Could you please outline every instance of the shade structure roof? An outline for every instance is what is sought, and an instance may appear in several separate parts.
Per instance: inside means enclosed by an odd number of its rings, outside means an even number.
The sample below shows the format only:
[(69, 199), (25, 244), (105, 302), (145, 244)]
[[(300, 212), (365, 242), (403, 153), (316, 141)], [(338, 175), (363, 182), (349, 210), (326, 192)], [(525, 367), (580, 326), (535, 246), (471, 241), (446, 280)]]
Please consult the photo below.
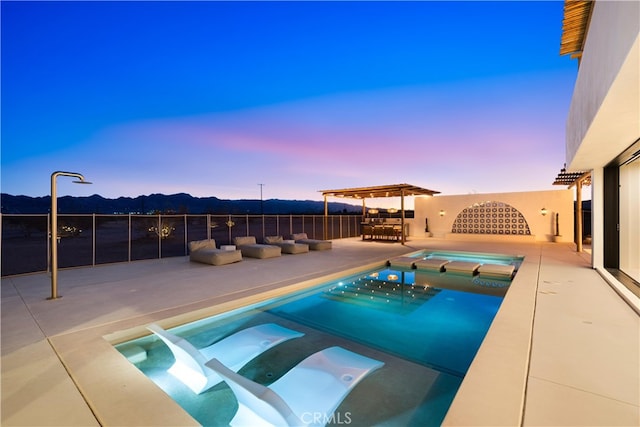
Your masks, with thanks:
[(565, 0), (564, 7), (564, 15), (562, 25), (562, 31), (560, 47), (560, 55), (570, 54), (572, 58), (580, 58), (582, 54), (588, 26), (593, 5), (593, 0)]
[(564, 167), (558, 175), (552, 185), (566, 185), (571, 188), (578, 180), (583, 185), (587, 186), (591, 185), (591, 173), (587, 171), (567, 171)]
[(441, 192), (407, 184), (391, 184), (393, 185), (388, 185), (365, 187), (351, 188), (331, 190), (320, 190), (324, 196), (330, 196), (352, 198), (359, 199), (372, 198), (395, 197), (422, 195), (431, 195), (438, 194)]

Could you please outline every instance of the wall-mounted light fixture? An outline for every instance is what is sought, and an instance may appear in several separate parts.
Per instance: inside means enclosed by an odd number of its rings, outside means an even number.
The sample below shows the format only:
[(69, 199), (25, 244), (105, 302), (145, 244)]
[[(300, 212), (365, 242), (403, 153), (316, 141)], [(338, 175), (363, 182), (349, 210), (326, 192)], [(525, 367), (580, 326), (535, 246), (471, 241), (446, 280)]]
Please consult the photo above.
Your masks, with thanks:
[(540, 211), (540, 213), (542, 216), (546, 216), (547, 212), (547, 210), (544, 206)]
[(439, 213), (439, 214), (442, 218), (445, 214), (445, 211), (444, 210), (440, 210)]
[(398, 212), (398, 210), (394, 208), (391, 208), (387, 209), (387, 211), (389, 214), (393, 214)]
[(379, 213), (378, 209), (369, 209), (368, 212), (370, 214), (377, 214)]

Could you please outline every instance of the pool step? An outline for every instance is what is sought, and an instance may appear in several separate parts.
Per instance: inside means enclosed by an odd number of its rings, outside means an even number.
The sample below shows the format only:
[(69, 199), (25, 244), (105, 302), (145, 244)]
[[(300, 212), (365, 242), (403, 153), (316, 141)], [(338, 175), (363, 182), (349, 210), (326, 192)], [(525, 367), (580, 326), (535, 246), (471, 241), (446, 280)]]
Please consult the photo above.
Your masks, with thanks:
[(426, 259), (419, 260), (414, 263), (415, 268), (420, 270), (424, 269), (425, 270), (431, 270), (444, 271), (446, 265), (450, 263), (450, 261), (446, 259), (436, 258), (430, 258)]
[(481, 265), (481, 264), (477, 262), (461, 261), (452, 261), (446, 264), (445, 268), (447, 272), (451, 272), (464, 273), (475, 274)]
[(422, 259), (403, 256), (394, 258), (388, 260), (386, 264), (391, 267), (424, 270), (432, 270), (442, 272), (468, 273), (472, 275), (479, 274), (487, 277), (506, 278), (512, 277), (515, 271), (515, 266), (511, 265), (491, 264), (483, 264), (473, 261), (453, 261), (443, 258), (430, 258)]
[(408, 268), (410, 269), (415, 268), (414, 265), (415, 262), (418, 261), (418, 258), (412, 257), (397, 257), (387, 261), (387, 266), (396, 267)]
[(481, 276), (493, 277), (504, 278), (509, 278), (514, 274), (515, 268), (513, 265), (486, 264), (485, 264), (479, 267), (478, 271)]
[(139, 363), (147, 359), (147, 355), (146, 350), (140, 346), (133, 344), (126, 344), (117, 348), (131, 363)]

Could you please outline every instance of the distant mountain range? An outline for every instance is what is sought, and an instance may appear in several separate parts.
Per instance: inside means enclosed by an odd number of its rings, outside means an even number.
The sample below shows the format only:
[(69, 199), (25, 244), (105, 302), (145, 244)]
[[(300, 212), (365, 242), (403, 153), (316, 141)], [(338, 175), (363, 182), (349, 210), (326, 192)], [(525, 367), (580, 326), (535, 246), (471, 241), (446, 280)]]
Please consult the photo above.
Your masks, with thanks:
[[(196, 197), (183, 193), (169, 195), (160, 194), (142, 195), (134, 198), (128, 197), (120, 197), (116, 199), (105, 198), (99, 195), (84, 197), (63, 196), (58, 198), (58, 212), (69, 214), (88, 214), (92, 213), (101, 214), (166, 214), (170, 213), (189, 214), (251, 214), (255, 215), (264, 214), (272, 215), (279, 214), (324, 214), (324, 202), (307, 200), (291, 200), (269, 199), (264, 201), (243, 199), (237, 200), (227, 200), (214, 197)], [(50, 196), (40, 197), (18, 196), (2, 193), (0, 196), (1, 210), (3, 214), (45, 214), (50, 211), (51, 203)], [(330, 213), (357, 214), (363, 212), (361, 207), (345, 203), (329, 202), (328, 207)]]

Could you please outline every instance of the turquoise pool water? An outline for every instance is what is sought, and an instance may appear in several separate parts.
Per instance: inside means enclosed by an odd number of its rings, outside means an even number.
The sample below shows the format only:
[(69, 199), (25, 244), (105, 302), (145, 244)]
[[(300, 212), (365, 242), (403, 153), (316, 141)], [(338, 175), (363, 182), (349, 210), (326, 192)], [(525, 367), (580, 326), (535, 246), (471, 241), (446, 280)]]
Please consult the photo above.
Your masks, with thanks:
[[(485, 336), (511, 282), (507, 279), (487, 279), (476, 275), (415, 270), (408, 268), (380, 267), (319, 285), (312, 289), (175, 328), (170, 331), (184, 337), (198, 347), (204, 347), (238, 330), (254, 324), (272, 322), (305, 333), (304, 337), (289, 341), (275, 347), (255, 359), (238, 372), (260, 383), (268, 385), (309, 354), (332, 345), (340, 345), (385, 362), (385, 366), (364, 381), (347, 397), (338, 411), (348, 411), (352, 425), (440, 425), (459, 386)], [(173, 362), (173, 357), (165, 345), (150, 336), (117, 346), (121, 351), (136, 346), (145, 350), (146, 358), (134, 364), (203, 425), (227, 425), (237, 408), (234, 397), (224, 382), (197, 396), (166, 372)], [(477, 261), (483, 263), (520, 265), (522, 258), (459, 253), (425, 253), (417, 253), (417, 258), (442, 257)]]

